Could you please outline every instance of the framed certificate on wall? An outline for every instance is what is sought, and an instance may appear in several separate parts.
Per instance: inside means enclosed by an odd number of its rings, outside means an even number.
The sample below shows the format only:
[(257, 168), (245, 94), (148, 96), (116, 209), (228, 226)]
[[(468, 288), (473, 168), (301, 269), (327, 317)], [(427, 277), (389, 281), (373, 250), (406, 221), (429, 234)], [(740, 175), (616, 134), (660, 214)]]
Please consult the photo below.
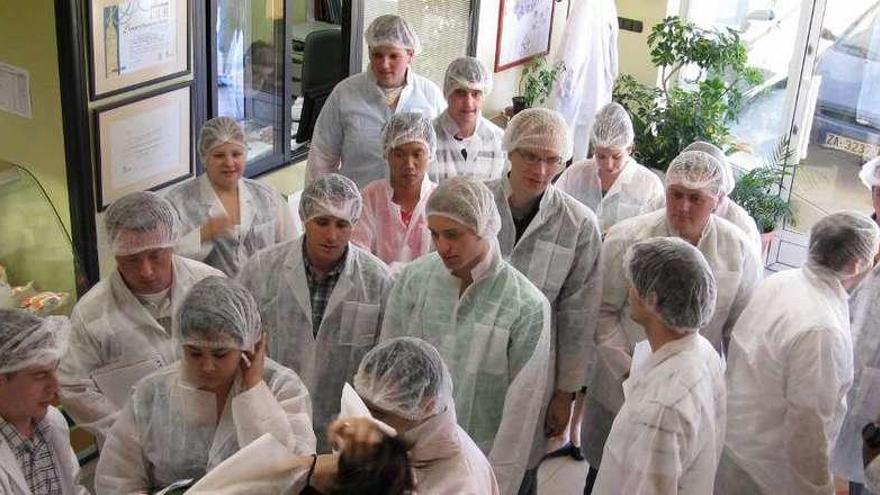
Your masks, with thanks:
[(552, 28), (556, 0), (501, 0), (496, 48), (495, 72), (499, 72), (526, 62), (533, 57), (549, 53), (551, 40)]
[(91, 0), (89, 8), (91, 77), (90, 91), (91, 99), (95, 100), (152, 83), (184, 75), (190, 71), (190, 8), (188, 0)]
[(96, 175), (97, 207), (100, 212), (117, 199), (131, 192), (159, 189), (192, 176), (191, 93), (190, 83), (186, 83), (98, 110), (95, 114)]

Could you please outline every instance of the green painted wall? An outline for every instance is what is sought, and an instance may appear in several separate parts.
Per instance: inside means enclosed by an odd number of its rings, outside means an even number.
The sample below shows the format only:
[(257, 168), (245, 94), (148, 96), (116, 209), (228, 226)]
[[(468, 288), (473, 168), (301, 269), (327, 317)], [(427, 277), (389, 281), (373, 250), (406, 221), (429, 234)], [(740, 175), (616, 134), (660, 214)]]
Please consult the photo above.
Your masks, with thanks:
[[(5, 0), (0, 3), (0, 61), (25, 69), (30, 73), (32, 118), (27, 119), (0, 110), (0, 160), (19, 165), (31, 171), (43, 185), (69, 232), (70, 218), (67, 189), (55, 26), (54, 2), (50, 0)], [(19, 284), (33, 280), (39, 289), (74, 292), (72, 252), (46, 207), (33, 208), (35, 194), (25, 178), (0, 187), (0, 262), (6, 266), (12, 283)]]

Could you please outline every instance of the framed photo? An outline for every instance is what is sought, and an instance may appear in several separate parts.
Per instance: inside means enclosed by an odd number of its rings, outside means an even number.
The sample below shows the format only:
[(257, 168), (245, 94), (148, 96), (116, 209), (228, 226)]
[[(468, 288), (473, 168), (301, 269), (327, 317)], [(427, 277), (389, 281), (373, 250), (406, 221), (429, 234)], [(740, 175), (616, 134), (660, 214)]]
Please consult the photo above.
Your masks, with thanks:
[(556, 0), (501, 0), (495, 62), (495, 72), (499, 72), (526, 62), (536, 56), (549, 54), (553, 20)]
[(188, 0), (91, 0), (89, 8), (91, 79), (90, 91), (92, 100), (98, 99), (156, 82), (186, 74), (190, 69), (190, 9)]
[(193, 170), (191, 155), (191, 115), (192, 109), (190, 83), (180, 85), (96, 111), (95, 121), (97, 169), (96, 173), (97, 207), (100, 212), (117, 199), (131, 192), (159, 189), (192, 176)]

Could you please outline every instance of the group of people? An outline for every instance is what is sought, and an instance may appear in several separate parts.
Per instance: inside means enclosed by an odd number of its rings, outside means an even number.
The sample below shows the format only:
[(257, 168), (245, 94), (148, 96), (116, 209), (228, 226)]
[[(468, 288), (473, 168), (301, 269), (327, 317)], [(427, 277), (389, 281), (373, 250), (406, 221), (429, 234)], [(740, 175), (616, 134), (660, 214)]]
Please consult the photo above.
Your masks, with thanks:
[[(43, 319), (18, 311), (0, 312), (0, 490), (4, 493), (76, 493), (76, 460), (69, 448), (67, 423), (51, 403), (57, 393), (65, 412), (97, 438), (101, 449), (94, 482), (98, 494), (153, 492), (178, 482), (192, 483), (191, 493), (536, 493), (537, 467), (554, 439), (569, 437), (572, 454), (590, 462), (585, 493), (799, 493), (833, 493), (834, 472), (878, 492), (880, 460), (863, 467), (861, 428), (878, 419), (880, 343), (873, 316), (880, 275), (872, 271), (880, 239), (876, 220), (851, 211), (827, 215), (811, 229), (806, 265), (763, 279), (760, 239), (753, 220), (730, 198), (735, 175), (723, 152), (709, 143), (693, 142), (668, 165), (664, 180), (632, 158), (634, 131), (627, 112), (614, 102), (599, 110), (589, 136), (592, 157), (572, 164), (573, 137), (563, 117), (550, 109), (528, 109), (516, 115), (502, 132), (479, 112), (493, 80), (480, 61), (465, 56), (450, 63), (442, 91), (409, 68), (420, 42), (410, 26), (398, 16), (380, 16), (366, 30), (371, 69), (339, 83), (318, 118), (298, 210), (303, 232), (298, 232), (284, 199), (270, 187), (243, 177), (248, 154), (243, 131), (231, 118), (217, 117), (203, 125), (197, 148), (206, 173), (164, 193), (133, 192), (109, 206), (103, 224), (117, 267), (79, 300), (70, 316)], [(880, 160), (874, 160), (861, 173), (880, 211)]]

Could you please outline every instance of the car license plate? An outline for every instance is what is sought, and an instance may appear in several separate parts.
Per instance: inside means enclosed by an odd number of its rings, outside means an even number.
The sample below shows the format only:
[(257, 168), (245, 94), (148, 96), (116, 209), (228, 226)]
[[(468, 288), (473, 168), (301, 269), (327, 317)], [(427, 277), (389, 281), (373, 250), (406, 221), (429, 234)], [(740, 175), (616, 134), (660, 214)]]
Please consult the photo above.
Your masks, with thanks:
[(874, 144), (862, 142), (857, 140), (831, 133), (827, 133), (825, 139), (824, 146), (855, 155), (861, 158), (868, 158), (880, 155), (880, 146)]

